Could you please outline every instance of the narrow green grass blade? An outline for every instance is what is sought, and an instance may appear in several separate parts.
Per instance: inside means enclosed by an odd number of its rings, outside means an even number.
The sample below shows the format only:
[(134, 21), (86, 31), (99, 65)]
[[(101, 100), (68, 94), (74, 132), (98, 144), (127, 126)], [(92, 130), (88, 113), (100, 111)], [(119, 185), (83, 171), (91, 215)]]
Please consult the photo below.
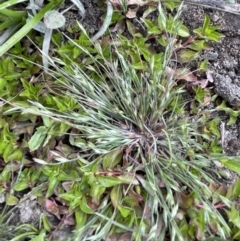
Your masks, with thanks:
[(22, 17), (27, 17), (27, 12), (25, 11), (17, 11), (6, 9), (0, 9), (0, 13), (8, 17), (8, 18), (19, 19), (24, 18)]
[(28, 0), (10, 0), (1, 4), (0, 5), (0, 10), (3, 9), (4, 9), (13, 5), (19, 3), (27, 1)]
[(61, 0), (54, 0), (56, 1), (52, 1), (48, 4), (36, 15), (29, 21), (17, 32), (8, 40), (1, 46), (0, 47), (0, 56), (1, 56), (5, 53), (18, 42), (25, 36), (26, 36), (31, 29), (44, 17), (45, 13), (49, 11), (59, 4), (60, 2), (61, 4)]
[(0, 31), (3, 31), (5, 29), (10, 29), (8, 28), (17, 24), (17, 22), (15, 21), (5, 21), (4, 23), (0, 24)]

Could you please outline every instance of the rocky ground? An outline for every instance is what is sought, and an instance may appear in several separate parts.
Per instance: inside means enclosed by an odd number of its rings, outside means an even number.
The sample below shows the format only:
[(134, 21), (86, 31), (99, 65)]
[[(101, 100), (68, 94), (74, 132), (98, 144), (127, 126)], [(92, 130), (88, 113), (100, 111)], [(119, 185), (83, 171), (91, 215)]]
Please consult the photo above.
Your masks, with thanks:
[[(201, 57), (203, 59), (208, 59), (213, 76), (213, 86), (215, 93), (219, 95), (224, 100), (227, 102), (227, 106), (233, 109), (237, 109), (240, 105), (240, 15), (233, 14), (222, 11), (218, 11), (214, 9), (188, 5), (183, 6), (182, 19), (185, 25), (186, 25), (191, 29), (195, 29), (202, 25), (204, 19), (204, 15), (208, 14), (210, 17), (213, 25), (220, 25), (220, 31), (226, 36), (218, 43), (211, 43), (212, 49), (204, 51)], [(231, 156), (236, 156), (240, 155), (240, 120), (239, 116), (235, 124), (228, 126), (229, 116), (223, 112), (219, 112), (216, 117), (220, 117), (221, 121), (219, 128), (221, 135), (222, 144), (225, 153)], [(226, 178), (220, 181), (224, 182), (227, 185), (234, 182), (237, 175), (230, 171), (226, 170), (227, 174)]]

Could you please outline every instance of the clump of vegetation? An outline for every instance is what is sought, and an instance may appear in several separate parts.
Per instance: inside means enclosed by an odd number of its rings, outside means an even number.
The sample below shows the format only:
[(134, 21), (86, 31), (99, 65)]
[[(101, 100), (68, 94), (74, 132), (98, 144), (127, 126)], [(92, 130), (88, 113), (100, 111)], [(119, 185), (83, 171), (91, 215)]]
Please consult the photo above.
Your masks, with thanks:
[[(44, 6), (44, 0), (35, 1), (33, 0), (9, 0), (0, 4), (0, 34), (1, 32), (0, 41), (0, 57), (4, 54), (12, 47), (24, 38), (30, 31), (34, 29), (38, 31), (44, 35), (44, 38), (42, 46), (42, 58), (43, 66), (45, 69), (48, 67), (48, 63), (46, 57), (49, 53), (49, 50), (51, 39), (53, 29), (57, 29), (64, 26), (65, 22), (65, 18), (62, 13), (57, 10), (61, 5), (65, 1), (61, 0), (54, 0), (50, 2)], [(72, 2), (78, 7), (82, 16), (84, 16), (85, 12), (83, 6), (79, 0), (73, 0)], [(25, 2), (28, 4), (21, 6), (21, 11), (14, 5)], [(64, 10), (66, 11), (70, 9)]]
[[(27, 82), (25, 78), (39, 73), (40, 68), (24, 58), (25, 53), (19, 42), (11, 51), (16, 54), (22, 54), (23, 59), (16, 59), (13, 64), (11, 55), (4, 61), (7, 71), (19, 70), (14, 74), (21, 78), (23, 91), (13, 82), (14, 76), (7, 73), (2, 66), (2, 83), (0, 95), (5, 103), (11, 102), (11, 106), (7, 105), (2, 107), (6, 120), (2, 119), (0, 125), (2, 129), (0, 151), (5, 163), (0, 175), (0, 185), (1, 202), (15, 207), (28, 199), (34, 200), (61, 221), (55, 228), (46, 215), (41, 215), (38, 227), (30, 224), (24, 224), (15, 230), (16, 234), (12, 241), (26, 238), (37, 241), (54, 240), (54, 235), (63, 223), (76, 226), (71, 240), (166, 240), (190, 241), (233, 238), (239, 240), (239, 217), (237, 209), (238, 203), (233, 200), (240, 195), (239, 180), (228, 189), (216, 181), (212, 176), (225, 175), (213, 170), (213, 163), (219, 163), (239, 173), (240, 166), (238, 160), (222, 156), (218, 140), (220, 135), (218, 129), (219, 119), (211, 119), (211, 111), (205, 111), (198, 108), (205, 105), (205, 97), (210, 91), (199, 85), (192, 88), (196, 96), (194, 102), (190, 104), (184, 97), (186, 93), (185, 81), (198, 85), (202, 82), (187, 69), (179, 66), (197, 59), (201, 50), (209, 48), (208, 40), (218, 41), (223, 35), (217, 32), (218, 27), (211, 26), (209, 17), (206, 16), (203, 26), (195, 30), (193, 37), (179, 19), (181, 6), (175, 16), (166, 13), (160, 3), (158, 20), (154, 21), (142, 19), (146, 31), (140, 34), (129, 20), (125, 22), (132, 39), (121, 36), (112, 40), (104, 40), (93, 43), (79, 23), (79, 37), (60, 45), (61, 34), (54, 34), (52, 38), (57, 56), (48, 58), (51, 67), (45, 75)], [(207, 62), (203, 61), (198, 64), (199, 72), (207, 70)], [(149, 41), (155, 41), (159, 46), (160, 52), (150, 48)], [(39, 55), (32, 55), (32, 61), (39, 61)], [(23, 198), (19, 198), (21, 192), (30, 192)], [(172, 9), (178, 6), (173, 4), (165, 5)], [(2, 216), (2, 223), (11, 218)]]

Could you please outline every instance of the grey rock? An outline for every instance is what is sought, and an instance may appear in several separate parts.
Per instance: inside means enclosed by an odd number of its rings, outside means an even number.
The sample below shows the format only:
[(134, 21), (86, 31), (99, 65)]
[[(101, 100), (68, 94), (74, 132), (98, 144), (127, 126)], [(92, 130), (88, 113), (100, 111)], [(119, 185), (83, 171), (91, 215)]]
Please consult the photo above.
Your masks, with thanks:
[(203, 60), (204, 59), (207, 59), (212, 61), (217, 59), (219, 55), (218, 54), (217, 52), (207, 51), (202, 55)]
[(214, 89), (217, 94), (229, 102), (229, 104), (233, 105), (234, 106), (240, 106), (240, 89), (239, 85), (228, 76), (224, 76), (219, 74), (215, 74), (214, 77), (214, 81), (215, 87)]
[(35, 221), (38, 220), (41, 214), (42, 213), (40, 208), (38, 207), (37, 202), (36, 200), (32, 200), (28, 199), (18, 205), (20, 212), (20, 217), (21, 223), (30, 223)]

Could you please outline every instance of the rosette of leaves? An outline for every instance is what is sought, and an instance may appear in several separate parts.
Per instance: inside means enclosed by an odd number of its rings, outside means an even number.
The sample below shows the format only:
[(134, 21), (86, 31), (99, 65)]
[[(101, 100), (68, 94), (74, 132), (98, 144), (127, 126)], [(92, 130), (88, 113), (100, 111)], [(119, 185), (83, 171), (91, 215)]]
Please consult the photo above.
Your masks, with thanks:
[[(78, 108), (74, 110), (67, 110), (63, 112), (45, 107), (39, 103), (31, 102), (31, 106), (24, 110), (24, 114), (31, 113), (48, 117), (54, 121), (64, 123), (72, 128), (69, 139), (71, 145), (79, 148), (79, 157), (74, 160), (67, 159), (53, 152), (58, 163), (48, 163), (43, 160), (35, 159), (36, 162), (43, 164), (42, 172), (52, 180), (46, 193), (47, 197), (51, 196), (53, 189), (62, 180), (68, 180), (71, 176), (71, 182), (69, 186), (58, 189), (54, 194), (69, 205), (70, 211), (74, 212), (77, 225), (74, 240), (98, 240), (124, 237), (128, 234), (128, 239), (139, 241), (144, 239), (151, 240), (202, 240), (211, 236), (229, 237), (230, 229), (223, 217), (211, 201), (214, 191), (207, 185), (213, 182), (210, 177), (211, 162), (216, 159), (206, 152), (199, 140), (204, 136), (197, 129), (203, 124), (200, 117), (193, 122), (184, 107), (182, 96), (185, 91), (183, 87), (177, 85), (173, 74), (167, 74), (166, 70), (172, 57), (175, 41), (175, 33), (178, 33), (180, 27), (178, 19), (180, 11), (175, 17), (171, 17), (172, 25), (171, 34), (167, 35), (167, 39), (164, 52), (153, 54), (148, 54), (148, 47), (139, 49), (140, 61), (137, 68), (132, 65), (131, 58), (134, 41), (130, 40), (128, 45), (121, 49), (108, 44), (108, 48), (112, 48), (110, 56), (105, 57), (104, 47), (97, 43), (93, 46), (94, 51), (88, 49), (72, 40), (72, 44), (81, 52), (82, 63), (69, 63), (69, 59), (50, 59), (53, 71), (49, 71), (56, 80), (56, 91), (67, 95), (78, 103)], [(225, 205), (230, 206), (228, 199), (216, 193), (215, 197)], [(163, 22), (168, 20), (159, 5), (159, 12)], [(97, 50), (97, 55), (90, 55)], [(82, 27), (83, 35), (87, 35)]]

